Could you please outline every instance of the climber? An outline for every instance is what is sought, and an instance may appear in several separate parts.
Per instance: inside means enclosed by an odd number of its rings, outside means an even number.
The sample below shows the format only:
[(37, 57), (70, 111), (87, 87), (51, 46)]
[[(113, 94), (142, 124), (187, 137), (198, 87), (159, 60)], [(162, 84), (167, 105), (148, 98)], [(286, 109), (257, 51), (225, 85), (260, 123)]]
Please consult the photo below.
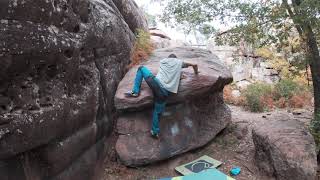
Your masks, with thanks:
[(181, 77), (182, 68), (186, 68), (192, 66), (195, 74), (198, 75), (198, 68), (197, 64), (186, 63), (176, 57), (175, 53), (168, 56), (168, 57), (161, 60), (158, 74), (155, 77), (146, 66), (140, 66), (137, 71), (136, 75), (133, 89), (125, 94), (128, 97), (138, 97), (140, 93), (140, 89), (143, 78), (145, 80), (152, 91), (154, 96), (154, 107), (152, 120), (152, 124), (151, 135), (155, 138), (159, 138), (159, 134), (160, 130), (159, 125), (159, 119), (165, 107), (167, 98), (170, 93), (177, 93)]

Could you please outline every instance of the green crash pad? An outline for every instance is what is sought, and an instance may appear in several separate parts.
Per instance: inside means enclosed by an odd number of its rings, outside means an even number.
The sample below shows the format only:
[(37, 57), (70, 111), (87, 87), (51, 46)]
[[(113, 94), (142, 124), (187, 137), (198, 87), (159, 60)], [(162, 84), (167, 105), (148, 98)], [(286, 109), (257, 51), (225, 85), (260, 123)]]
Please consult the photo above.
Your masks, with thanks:
[(204, 170), (209, 169), (216, 168), (222, 164), (223, 163), (210, 157), (205, 155), (193, 161), (183, 165), (176, 167), (175, 170), (183, 175), (187, 175), (195, 173), (198, 173)]
[(165, 178), (159, 180), (236, 180), (232, 178), (231, 177), (226, 175), (218, 170), (214, 168), (212, 169), (208, 169), (203, 171), (199, 173), (196, 173), (185, 176), (182, 176), (170, 178)]

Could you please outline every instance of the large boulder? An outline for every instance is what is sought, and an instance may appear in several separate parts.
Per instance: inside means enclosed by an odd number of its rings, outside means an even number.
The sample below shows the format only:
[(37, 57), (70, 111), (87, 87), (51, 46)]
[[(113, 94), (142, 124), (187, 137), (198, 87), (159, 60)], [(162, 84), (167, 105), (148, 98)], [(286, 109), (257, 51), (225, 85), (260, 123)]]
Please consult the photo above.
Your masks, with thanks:
[(304, 123), (298, 121), (293, 119), (287, 119), (285, 120), (267, 120), (262, 124), (253, 128), (252, 135), (256, 151), (255, 156), (257, 166), (265, 173), (270, 176), (275, 176), (279, 180), (315, 180), (317, 171), (317, 161), (315, 144), (312, 136), (309, 132)]
[(151, 69), (152, 72), (156, 74), (159, 64), (159, 60), (166, 57), (171, 53), (175, 53), (180, 58), (187, 62), (197, 63), (200, 71), (199, 75), (194, 74), (192, 68), (183, 69), (183, 73), (186, 78), (181, 80), (177, 96), (173, 95), (169, 98), (167, 106), (160, 121), (160, 140), (155, 140), (150, 137), (150, 132), (152, 113), (153, 98), (151, 90), (148, 88), (145, 82), (143, 82), (142, 89), (140, 96), (136, 98), (127, 98), (123, 96), (123, 93), (132, 88), (134, 77), (137, 67), (131, 69), (120, 83), (115, 98), (115, 105), (117, 109), (123, 112), (118, 119), (117, 124), (117, 129), (119, 136), (116, 145), (116, 150), (121, 160), (125, 165), (132, 166), (137, 166), (147, 164), (166, 159), (202, 146), (206, 144), (211, 140), (222, 130), (227, 126), (231, 119), (231, 114), (229, 109), (224, 103), (222, 95), (222, 91), (224, 86), (232, 81), (232, 77), (229, 71), (225, 67), (221, 65), (218, 59), (208, 51), (200, 49), (187, 48), (183, 48), (163, 49), (155, 51), (150, 60), (143, 65)]
[(120, 12), (112, 0), (66, 0), (47, 1), (39, 0), (25, 0), (23, 1), (0, 1), (0, 161), (0, 179), (55, 179), (70, 179), (87, 180), (91, 178), (99, 165), (98, 160), (104, 158), (106, 146), (105, 137), (112, 130), (114, 117), (113, 98), (118, 84), (124, 74), (129, 63), (130, 52), (134, 42), (134, 35)]
[(129, 26), (131, 30), (131, 31), (136, 32), (137, 29), (141, 29), (147, 32), (148, 30), (148, 25), (147, 20), (144, 14), (144, 13), (138, 6), (134, 0), (113, 0), (114, 3), (117, 7), (121, 13), (125, 20)]
[(155, 49), (168, 48), (179, 47), (188, 45), (188, 44), (180, 40), (174, 40), (169, 37), (166, 33), (158, 29), (154, 28), (150, 28), (149, 30), (151, 38), (150, 36), (150, 38), (153, 45)]
[[(198, 64), (200, 75), (195, 75), (192, 68), (183, 69), (182, 73), (185, 78), (181, 80), (178, 93), (169, 97), (169, 103), (174, 103), (185, 102), (188, 97), (198, 97), (207, 93), (221, 91), (225, 85), (232, 82), (232, 77), (230, 71), (226, 67), (222, 65), (218, 58), (209, 51), (197, 48), (183, 47), (175, 47), (177, 48), (157, 49), (150, 58), (148, 62), (140, 64), (147, 67), (151, 70), (153, 74), (157, 73), (159, 66), (159, 61), (164, 58), (173, 53), (177, 55), (181, 59), (186, 62)], [(119, 84), (115, 97), (115, 107), (119, 110), (132, 110), (141, 109), (153, 105), (153, 97), (152, 92), (145, 82), (142, 83), (142, 90), (139, 97), (135, 98), (125, 98), (124, 93), (132, 89), (134, 82), (135, 75), (139, 65), (129, 70), (129, 71)]]

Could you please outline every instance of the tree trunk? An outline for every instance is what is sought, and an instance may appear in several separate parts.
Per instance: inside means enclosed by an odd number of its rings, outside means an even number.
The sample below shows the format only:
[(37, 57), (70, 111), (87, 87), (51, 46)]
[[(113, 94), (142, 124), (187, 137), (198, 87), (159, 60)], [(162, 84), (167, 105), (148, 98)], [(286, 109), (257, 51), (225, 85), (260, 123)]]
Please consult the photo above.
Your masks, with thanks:
[(306, 20), (301, 16), (299, 21), (297, 21), (297, 16), (302, 13), (299, 8), (301, 1), (299, 0), (292, 0), (293, 10), (288, 4), (287, 0), (282, 0), (283, 3), (287, 9), (289, 15), (293, 21), (298, 32), (300, 36), (305, 43), (307, 47), (306, 52), (306, 57), (310, 66), (311, 70), (313, 84), (314, 92), (314, 119), (311, 124), (312, 130), (315, 137), (315, 140), (320, 148), (320, 60), (319, 49), (317, 43), (316, 37), (312, 29), (311, 23)]
[(313, 129), (316, 133), (320, 133), (320, 58), (319, 51), (315, 35), (312, 30), (310, 26), (307, 26), (305, 29), (306, 40), (307, 48), (307, 54), (309, 62), (311, 69), (313, 83), (314, 93), (314, 119), (312, 125), (313, 123)]

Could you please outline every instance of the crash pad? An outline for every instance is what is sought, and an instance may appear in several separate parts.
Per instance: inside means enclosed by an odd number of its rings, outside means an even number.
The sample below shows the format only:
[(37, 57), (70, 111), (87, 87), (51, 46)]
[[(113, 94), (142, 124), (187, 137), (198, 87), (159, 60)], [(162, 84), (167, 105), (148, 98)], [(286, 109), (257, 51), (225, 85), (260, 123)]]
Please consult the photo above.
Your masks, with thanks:
[(186, 176), (182, 176), (170, 178), (163, 178), (159, 180), (236, 180), (232, 178), (231, 177), (226, 175), (220, 171), (214, 168), (212, 169), (208, 169), (203, 171), (199, 173), (194, 173)]
[(198, 173), (204, 170), (212, 168), (215, 168), (221, 165), (223, 163), (219, 161), (212, 158), (208, 156), (205, 155), (193, 161), (183, 165), (176, 167), (175, 170), (183, 175), (187, 175), (195, 173)]

